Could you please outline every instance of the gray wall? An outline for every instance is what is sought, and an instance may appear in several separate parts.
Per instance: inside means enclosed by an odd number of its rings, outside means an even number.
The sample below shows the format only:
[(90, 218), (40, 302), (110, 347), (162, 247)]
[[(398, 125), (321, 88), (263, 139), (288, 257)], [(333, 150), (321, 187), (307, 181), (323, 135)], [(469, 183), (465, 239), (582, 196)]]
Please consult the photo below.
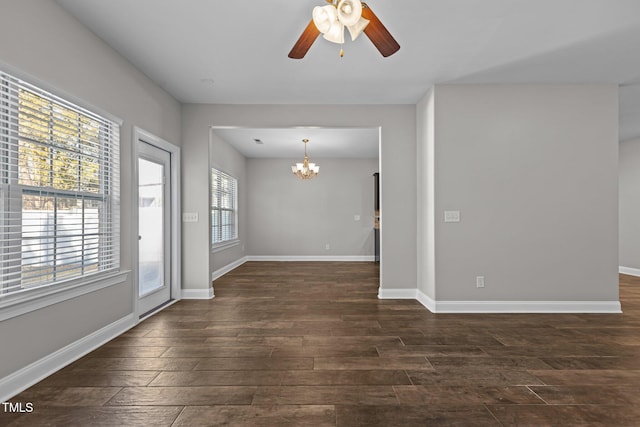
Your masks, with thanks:
[[(132, 126), (136, 125), (174, 144), (180, 144), (180, 104), (158, 87), (52, 1), (44, 0), (3, 1), (0, 17), (0, 40), (12, 41), (0, 43), (0, 61), (5, 63), (49, 85), (123, 119), (121, 135), (121, 266), (123, 270), (131, 270), (132, 249), (137, 240), (131, 238), (132, 194), (130, 186), (132, 169)], [(0, 373), (1, 378), (131, 313), (133, 309), (133, 289), (130, 279), (125, 284), (108, 288), (14, 318), (0, 322), (0, 340), (2, 347)]]
[[(618, 101), (616, 85), (444, 85), (435, 87), (435, 257), (436, 295), (438, 300), (575, 301), (617, 301), (618, 231)], [(444, 210), (461, 210), (461, 223), (443, 223)], [(476, 289), (475, 276), (485, 276), (486, 288)]]
[(247, 180), (247, 161), (245, 157), (229, 144), (212, 131), (211, 135), (209, 151), (210, 155), (210, 165), (236, 178), (238, 186), (238, 237), (239, 241), (237, 245), (210, 253), (209, 262), (211, 271), (215, 271), (224, 267), (245, 256), (247, 237), (247, 216), (250, 209), (247, 200), (250, 185)]
[(640, 270), (640, 139), (634, 139), (620, 143), (619, 166), (619, 265), (623, 267)]
[[(260, 256), (374, 256), (373, 230), (374, 220), (373, 173), (378, 171), (378, 159), (349, 159), (317, 158), (310, 152), (311, 159), (320, 166), (320, 174), (314, 179), (302, 181), (292, 175), (290, 166), (301, 159), (248, 159), (248, 166), (248, 254)], [(360, 221), (354, 221), (354, 215), (360, 215)], [(330, 250), (325, 249), (326, 244), (330, 244)]]
[[(416, 287), (416, 175), (415, 164), (416, 142), (415, 105), (210, 105), (188, 104), (183, 106), (183, 116), (182, 153), (184, 161), (189, 167), (183, 169), (183, 210), (187, 212), (198, 212), (202, 219), (208, 212), (207, 184), (209, 128), (213, 126), (268, 127), (319, 126), (332, 127), (348, 126), (365, 127), (381, 127), (381, 200), (382, 240), (381, 287), (386, 288), (407, 289)], [(196, 289), (205, 289), (210, 286), (211, 265), (208, 272), (202, 272), (204, 266), (208, 266), (208, 220), (183, 225), (183, 286)]]

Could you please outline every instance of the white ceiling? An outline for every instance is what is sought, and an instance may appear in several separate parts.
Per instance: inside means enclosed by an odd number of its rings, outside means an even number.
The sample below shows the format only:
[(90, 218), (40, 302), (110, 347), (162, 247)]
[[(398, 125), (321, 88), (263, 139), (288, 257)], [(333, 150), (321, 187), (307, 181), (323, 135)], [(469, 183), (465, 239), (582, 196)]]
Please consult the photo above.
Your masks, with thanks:
[(338, 56), (338, 46), (318, 38), (303, 60), (288, 59), (287, 54), (310, 19), (313, 6), (325, 4), (324, 0), (108, 0), (55, 0), (85, 25), (182, 103), (245, 104), (414, 104), (433, 84), (450, 83), (614, 83), (620, 85), (620, 136), (622, 140), (640, 135), (640, 0), (369, 0), (368, 4), (401, 45), (400, 52), (384, 59), (364, 35), (354, 42), (346, 41), (344, 59)]
[[(379, 158), (379, 128), (330, 128), (310, 127), (288, 128), (231, 128), (213, 128), (214, 132), (221, 138), (233, 146), (247, 158), (302, 158), (304, 153), (304, 144), (301, 139), (308, 139), (307, 148), (308, 155), (311, 159), (326, 158)], [(257, 138), (261, 143), (255, 142)]]

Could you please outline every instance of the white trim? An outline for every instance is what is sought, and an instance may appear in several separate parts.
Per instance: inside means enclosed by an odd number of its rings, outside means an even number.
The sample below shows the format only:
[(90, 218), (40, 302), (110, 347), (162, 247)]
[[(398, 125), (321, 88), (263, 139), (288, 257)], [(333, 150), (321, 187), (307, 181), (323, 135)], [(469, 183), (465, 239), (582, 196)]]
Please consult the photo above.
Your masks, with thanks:
[(214, 253), (229, 249), (230, 248), (236, 246), (240, 244), (240, 240), (238, 239), (232, 239), (234, 240), (229, 240), (224, 242), (218, 243), (212, 246), (211, 253)]
[(417, 289), (385, 289), (379, 288), (378, 297), (380, 299), (415, 299), (431, 312), (434, 313), (436, 312), (437, 302), (425, 294), (421, 291)]
[(419, 302), (426, 308), (431, 312), (434, 313), (436, 312), (437, 302), (418, 289), (417, 291), (416, 289), (416, 298), (418, 302)]
[(1, 379), (0, 380), (0, 390), (2, 390), (0, 401), (4, 402), (71, 363), (123, 333), (136, 325), (137, 319), (132, 313), (76, 341)]
[(417, 289), (385, 289), (379, 288), (378, 297), (380, 299), (417, 299), (416, 295)]
[(248, 257), (245, 256), (219, 269), (215, 270), (212, 274), (212, 279), (211, 277), (212, 282), (243, 264), (248, 261)]
[(138, 209), (138, 142), (145, 142), (170, 153), (171, 195), (171, 288), (170, 298), (177, 301), (182, 299), (181, 270), (181, 228), (182, 224), (181, 201), (181, 148), (137, 126), (133, 126), (132, 155), (132, 173), (131, 180), (133, 213), (132, 218), (132, 261), (137, 273), (133, 276), (132, 296), (134, 303), (134, 311), (138, 317), (145, 313), (139, 313), (138, 294), (138, 276), (137, 272), (138, 264)]
[(214, 290), (212, 286), (207, 289), (182, 289), (182, 299), (210, 299), (214, 298)]
[(436, 312), (439, 313), (621, 313), (621, 304), (617, 301), (436, 301)]
[[(238, 245), (240, 243), (239, 234), (239, 227), (238, 214), (239, 210), (238, 203), (239, 179), (233, 174), (229, 173), (222, 169), (214, 165), (210, 165), (209, 170), (209, 211), (208, 209), (211, 251), (213, 253)], [(234, 238), (214, 243), (212, 242), (214, 233), (212, 220), (213, 216), (213, 193), (221, 191), (221, 180), (225, 179), (233, 184), (233, 206), (231, 209), (218, 206), (215, 208), (220, 211), (225, 210), (233, 212), (234, 220), (233, 226), (235, 226), (234, 233)], [(213, 185), (213, 177), (214, 173), (218, 176), (219, 185), (214, 190)], [(222, 220), (220, 216), (219, 227), (216, 232), (222, 230)], [(220, 194), (218, 202), (221, 203)], [(211, 142), (211, 130), (209, 137)]]
[(45, 291), (36, 293), (34, 289), (34, 294), (29, 296), (28, 291), (20, 294), (21, 298), (11, 301), (7, 301), (0, 309), (0, 321), (2, 321), (34, 311), (55, 304), (112, 286), (124, 283), (127, 279), (129, 271), (121, 271), (112, 274), (104, 275), (89, 276), (78, 281), (74, 281), (67, 286), (60, 284), (47, 287)]
[(247, 256), (247, 261), (259, 261), (292, 262), (308, 261), (321, 262), (331, 261), (346, 262), (373, 262), (376, 258), (372, 255), (364, 255), (362, 256), (359, 255), (355, 256)]
[(633, 276), (640, 277), (640, 269), (628, 267), (620, 266), (619, 269), (619, 273)]
[(619, 301), (436, 301), (417, 289), (385, 289), (379, 288), (378, 299), (415, 299), (433, 313), (561, 313), (621, 313), (621, 306)]

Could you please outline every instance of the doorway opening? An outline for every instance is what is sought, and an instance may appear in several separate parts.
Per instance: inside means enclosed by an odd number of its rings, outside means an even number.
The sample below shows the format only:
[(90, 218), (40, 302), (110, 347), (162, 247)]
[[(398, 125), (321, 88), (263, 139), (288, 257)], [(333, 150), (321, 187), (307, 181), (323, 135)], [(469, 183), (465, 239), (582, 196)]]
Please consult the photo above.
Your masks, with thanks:
[[(378, 260), (384, 262), (375, 247), (382, 237), (380, 228), (382, 213), (380, 202), (376, 205), (375, 177), (381, 172), (381, 127), (260, 127), (212, 126), (210, 134), (210, 168), (221, 169), (237, 178), (239, 183), (238, 240), (233, 246), (221, 250), (213, 248), (211, 260), (212, 280), (245, 261), (347, 261), (374, 262)], [(317, 177), (302, 181), (292, 174), (292, 165), (302, 161), (305, 144), (310, 161), (321, 166)]]

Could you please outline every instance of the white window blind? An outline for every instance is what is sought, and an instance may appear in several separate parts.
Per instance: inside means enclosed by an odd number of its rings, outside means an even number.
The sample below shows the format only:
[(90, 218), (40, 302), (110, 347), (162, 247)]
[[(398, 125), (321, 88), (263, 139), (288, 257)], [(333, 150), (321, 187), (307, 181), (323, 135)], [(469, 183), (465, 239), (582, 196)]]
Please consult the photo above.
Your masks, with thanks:
[(30, 289), (59, 284), (60, 282), (119, 268), (119, 125), (19, 79), (0, 71), (0, 253), (2, 264), (0, 271), (0, 298)]
[(214, 168), (211, 168), (211, 198), (212, 208), (211, 212), (212, 220), (212, 246), (237, 239), (237, 179), (229, 175)]

